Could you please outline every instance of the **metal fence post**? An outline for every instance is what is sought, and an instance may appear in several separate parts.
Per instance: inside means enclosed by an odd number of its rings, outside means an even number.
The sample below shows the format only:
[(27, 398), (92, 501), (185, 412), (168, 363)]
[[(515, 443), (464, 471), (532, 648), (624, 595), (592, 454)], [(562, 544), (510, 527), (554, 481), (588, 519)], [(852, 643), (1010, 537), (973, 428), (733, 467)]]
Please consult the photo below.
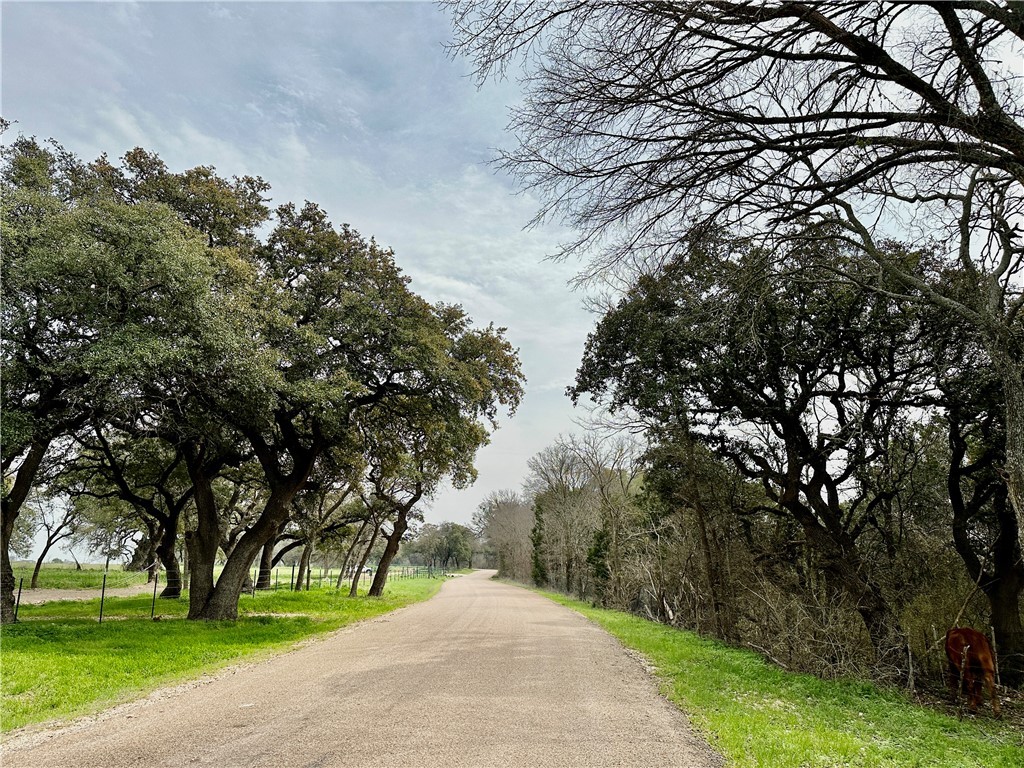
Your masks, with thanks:
[(18, 613), (20, 605), (20, 600), (22, 592), (24, 577), (20, 577), (19, 582), (17, 598), (14, 613), (14, 621), (17, 622)]
[(155, 606), (157, 594), (157, 588), (159, 577), (159, 572), (156, 573), (154, 580), (154, 584), (152, 602), (151, 615), (151, 619), (155, 617)]
[(108, 572), (104, 571), (102, 584), (101, 591), (101, 601), (99, 615), (99, 623), (102, 623), (103, 614), (105, 598), (105, 590), (107, 579), (107, 573)]
[(291, 571), (290, 590), (295, 590), (295, 562), (292, 565)]

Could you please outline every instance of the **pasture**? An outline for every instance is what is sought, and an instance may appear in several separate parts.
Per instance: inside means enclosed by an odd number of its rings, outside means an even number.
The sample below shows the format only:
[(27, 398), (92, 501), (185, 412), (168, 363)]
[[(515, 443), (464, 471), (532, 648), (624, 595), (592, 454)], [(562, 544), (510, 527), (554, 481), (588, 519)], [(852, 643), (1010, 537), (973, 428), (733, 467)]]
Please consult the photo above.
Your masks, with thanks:
[(391, 581), (382, 598), (350, 597), (329, 588), (307, 592), (271, 591), (241, 596), (237, 622), (187, 622), (187, 599), (156, 601), (158, 621), (150, 619), (151, 599), (149, 595), (106, 599), (103, 624), (97, 622), (99, 600), (63, 601), (21, 606), (18, 623), (2, 627), (2, 668), (0, 726), (4, 731), (53, 719), (64, 719), (94, 712), (140, 696), (160, 686), (196, 677), (234, 663), (255, 660), (303, 640), (430, 598), (440, 587), (442, 579), (410, 578)]

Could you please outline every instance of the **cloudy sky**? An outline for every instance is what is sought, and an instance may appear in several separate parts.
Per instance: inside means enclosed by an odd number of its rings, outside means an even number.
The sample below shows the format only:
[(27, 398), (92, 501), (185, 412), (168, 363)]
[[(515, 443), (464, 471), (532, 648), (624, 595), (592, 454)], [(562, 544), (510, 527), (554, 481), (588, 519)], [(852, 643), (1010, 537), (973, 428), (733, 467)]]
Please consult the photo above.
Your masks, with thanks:
[(442, 48), (451, 33), (446, 16), (432, 3), (204, 3), (3, 2), (1, 115), (16, 122), (15, 132), (56, 139), (83, 158), (118, 157), (136, 145), (158, 153), (173, 170), (213, 164), (221, 175), (258, 174), (272, 184), (274, 202), (311, 200), (321, 204), (337, 225), (343, 222), (393, 248), (414, 289), (429, 300), (461, 303), (477, 323), (507, 326), (510, 339), (519, 349), (528, 381), (526, 399), (514, 419), (505, 421), (478, 458), (479, 480), (470, 490), (441, 492), (426, 519), (466, 522), (487, 492), (520, 486), (529, 457), (572, 428), (576, 413), (562, 393), (571, 381), (592, 319), (565, 285), (575, 266), (544, 261), (566, 235), (554, 226), (525, 230), (539, 205), (488, 164), (496, 148), (513, 142), (504, 129), (520, 90), (514, 81), (491, 83), (478, 91), (463, 60), (451, 60)]

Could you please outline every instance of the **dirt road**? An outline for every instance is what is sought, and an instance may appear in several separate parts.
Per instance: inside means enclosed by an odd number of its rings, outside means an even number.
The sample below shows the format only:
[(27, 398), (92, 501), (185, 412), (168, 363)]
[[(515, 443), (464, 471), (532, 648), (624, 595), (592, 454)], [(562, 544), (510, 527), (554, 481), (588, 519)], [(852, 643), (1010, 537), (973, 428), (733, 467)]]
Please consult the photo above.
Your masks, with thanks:
[(454, 768), (458, 766), (719, 766), (722, 760), (692, 734), (683, 715), (658, 695), (652, 678), (611, 637), (576, 614), (528, 591), (489, 580), (487, 571), (450, 580), (434, 599), (356, 626), (276, 658), (236, 670), (201, 685), (185, 686), (58, 730), (18, 734), (7, 740), (2, 753), (4, 768), (27, 766), (106, 766), (250, 766), (254, 767), (411, 766)]

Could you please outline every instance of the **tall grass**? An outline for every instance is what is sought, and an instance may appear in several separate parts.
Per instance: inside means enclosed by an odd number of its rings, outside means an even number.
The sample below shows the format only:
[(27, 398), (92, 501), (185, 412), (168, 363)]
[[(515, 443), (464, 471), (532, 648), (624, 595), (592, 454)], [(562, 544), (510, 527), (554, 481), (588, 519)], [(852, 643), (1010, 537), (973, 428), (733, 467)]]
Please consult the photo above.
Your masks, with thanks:
[(0, 658), (0, 729), (5, 731), (28, 724), (89, 713), (138, 696), (161, 685), (190, 678), (225, 665), (291, 646), (295, 642), (429, 598), (440, 588), (441, 580), (421, 578), (391, 582), (382, 598), (353, 597), (332, 590), (258, 593), (255, 597), (243, 595), (239, 603), (240, 618), (233, 622), (186, 622), (187, 600), (161, 600), (156, 603), (160, 621), (150, 620), (151, 600), (148, 596), (106, 599), (103, 624), (97, 622), (99, 600), (53, 602), (35, 606), (22, 606), (17, 624), (4, 626), (0, 632), (2, 651)]
[(545, 593), (548, 597), (585, 615), (651, 661), (668, 697), (686, 711), (691, 720), (727, 758), (731, 766), (781, 768), (803, 766), (863, 766), (868, 767), (927, 766), (955, 768), (1021, 768), (1024, 764), (1024, 735), (1011, 725), (982, 716), (963, 721), (914, 704), (899, 692), (880, 689), (863, 681), (825, 681), (809, 675), (789, 673), (766, 662), (758, 655), (621, 612), (599, 609), (557, 594)]

